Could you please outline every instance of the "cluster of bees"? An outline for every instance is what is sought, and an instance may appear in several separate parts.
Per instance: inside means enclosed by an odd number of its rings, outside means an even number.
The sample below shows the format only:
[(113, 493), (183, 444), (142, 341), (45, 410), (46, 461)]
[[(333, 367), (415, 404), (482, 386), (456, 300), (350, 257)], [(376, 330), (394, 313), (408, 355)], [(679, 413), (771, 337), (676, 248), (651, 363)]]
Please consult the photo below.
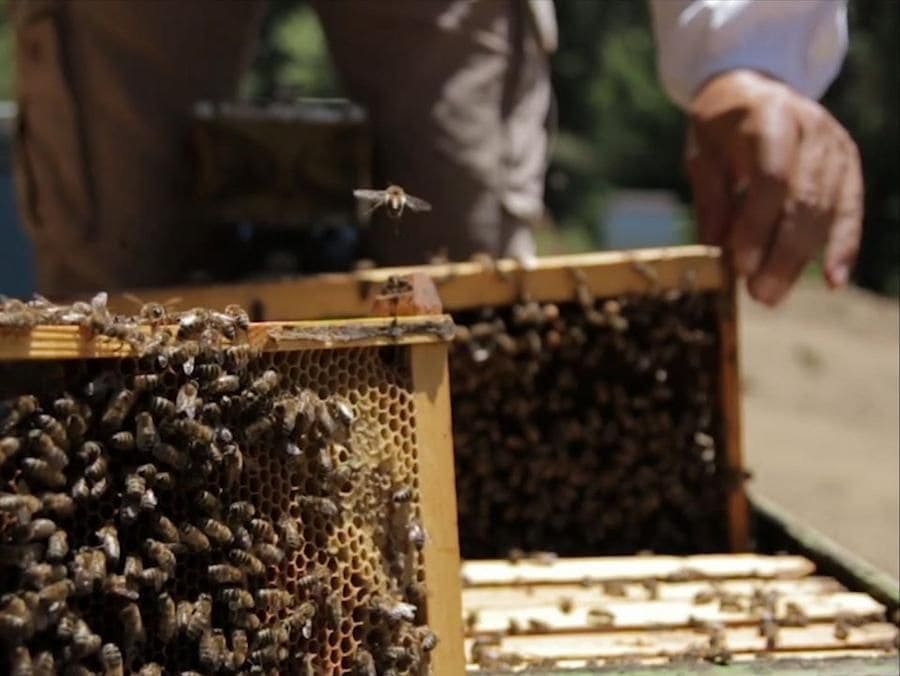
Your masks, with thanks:
[(200, 309), (170, 315), (163, 305), (148, 304), (134, 320), (111, 316), (102, 293), (89, 302), (61, 308), (39, 298), (29, 303), (5, 300), (0, 325), (20, 329), (43, 323), (70, 323), (138, 346), (140, 358), (51, 363), (40, 368), (41, 392), (5, 392), (0, 404), (0, 667), (12, 674), (302, 673), (415, 674), (426, 668), (437, 638), (426, 625), (421, 560), (426, 534), (417, 518), (417, 495), (409, 472), (398, 474), (362, 395), (353, 389), (353, 364), (320, 350), (315, 368), (300, 362), (300, 352), (275, 356), (254, 351), (246, 343), (247, 314), (234, 306), (221, 313)]
[(715, 294), (692, 291), (687, 280), (684, 289), (595, 299), (578, 271), (574, 271), (578, 298), (566, 303), (539, 303), (526, 299), (511, 307), (489, 307), (453, 315), (458, 327), (451, 355), (452, 402), (461, 549), (466, 558), (503, 557), (511, 548), (551, 548), (564, 555), (628, 554), (643, 550), (671, 553), (721, 551), (727, 547), (725, 514), (726, 494), (735, 479), (724, 465), (720, 445), (723, 423), (718, 412), (718, 337)]

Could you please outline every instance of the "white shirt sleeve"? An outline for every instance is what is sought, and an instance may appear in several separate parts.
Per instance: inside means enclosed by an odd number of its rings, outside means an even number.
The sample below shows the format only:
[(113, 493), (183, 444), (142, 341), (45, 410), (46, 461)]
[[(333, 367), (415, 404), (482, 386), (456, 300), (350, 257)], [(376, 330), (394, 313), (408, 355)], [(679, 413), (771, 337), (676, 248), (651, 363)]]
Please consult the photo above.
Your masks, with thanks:
[(712, 76), (725, 71), (742, 68), (761, 71), (786, 83), (806, 96), (817, 99), (822, 96), (839, 71), (847, 49), (848, 37), (846, 0), (651, 0), (654, 33), (656, 38), (658, 71), (665, 90), (678, 105), (686, 107), (699, 87)]

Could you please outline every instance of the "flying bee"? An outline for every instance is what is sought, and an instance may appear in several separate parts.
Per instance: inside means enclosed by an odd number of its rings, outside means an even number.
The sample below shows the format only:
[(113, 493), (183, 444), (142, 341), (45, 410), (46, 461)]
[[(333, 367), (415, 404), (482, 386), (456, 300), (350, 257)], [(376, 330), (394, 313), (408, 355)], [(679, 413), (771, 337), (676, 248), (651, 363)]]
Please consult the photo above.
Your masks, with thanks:
[(256, 510), (252, 503), (245, 501), (235, 501), (229, 505), (227, 513), (227, 519), (230, 524), (238, 524), (245, 523), (255, 516)]
[(111, 431), (116, 431), (121, 429), (123, 422), (130, 412), (137, 398), (135, 392), (124, 388), (114, 395), (107, 407), (101, 419), (101, 424), (107, 429)]
[(255, 602), (253, 596), (247, 590), (239, 588), (224, 588), (219, 591), (219, 597), (221, 601), (227, 604), (230, 608), (243, 609), (255, 608)]
[(46, 559), (51, 562), (60, 562), (64, 560), (68, 554), (69, 548), (66, 531), (60, 529), (55, 531), (47, 540)]
[(184, 470), (188, 465), (190, 461), (189, 457), (184, 453), (173, 446), (165, 443), (160, 443), (155, 446), (152, 451), (152, 455), (161, 462), (177, 470)]
[(74, 502), (70, 496), (64, 493), (45, 493), (41, 495), (40, 508), (56, 517), (63, 518), (71, 517), (74, 511)]
[(104, 676), (124, 676), (123, 658), (121, 651), (118, 646), (112, 643), (105, 643), (101, 649), (101, 663), (104, 670)]
[(31, 457), (22, 458), (21, 467), (23, 473), (27, 478), (43, 484), (50, 488), (62, 488), (66, 483), (66, 477), (59, 469), (43, 459)]
[(230, 669), (233, 671), (240, 669), (246, 662), (249, 655), (249, 643), (246, 631), (239, 629), (233, 629), (231, 632), (231, 662)]
[(62, 470), (69, 464), (69, 457), (65, 450), (56, 444), (49, 435), (36, 429), (28, 432), (28, 441), (40, 457), (47, 461), (53, 468)]
[(248, 524), (248, 528), (252, 535), (259, 540), (273, 544), (277, 543), (278, 539), (273, 526), (269, 520), (260, 518), (252, 518)]
[(115, 526), (111, 525), (106, 525), (96, 531), (96, 535), (99, 541), (102, 550), (106, 556), (107, 561), (116, 566), (121, 556), (121, 549), (118, 537), (118, 532)]
[(193, 381), (188, 381), (181, 386), (176, 396), (175, 408), (176, 414), (183, 414), (189, 419), (193, 420), (196, 415), (198, 405), (202, 405), (202, 401), (198, 398), (198, 389), (197, 384)]
[(136, 448), (136, 439), (134, 433), (127, 431), (118, 431), (109, 438), (109, 445), (113, 448), (120, 451), (130, 451)]
[(160, 396), (154, 396), (150, 401), (149, 407), (152, 414), (153, 413), (157, 420), (167, 419), (175, 416), (177, 411), (175, 403), (164, 397)]
[(135, 416), (135, 444), (138, 450), (149, 452), (159, 441), (159, 436), (151, 413), (146, 411), (142, 411)]
[(122, 625), (124, 648), (127, 655), (131, 656), (139, 645), (143, 645), (146, 641), (146, 634), (142, 617), (138, 605), (132, 602), (125, 605), (119, 612), (118, 616)]
[(299, 530), (294, 519), (287, 515), (285, 515), (279, 520), (278, 525), (286, 551), (290, 553), (299, 549), (303, 546), (303, 540)]
[(390, 218), (396, 220), (400, 219), (405, 208), (415, 212), (426, 212), (431, 211), (431, 205), (424, 200), (406, 193), (402, 187), (391, 184), (384, 190), (358, 189), (353, 191), (354, 197), (365, 205), (365, 214), (368, 215), (383, 206)]
[(159, 567), (165, 571), (170, 576), (174, 574), (176, 563), (176, 558), (173, 552), (163, 543), (157, 540), (150, 538), (144, 539), (144, 549), (147, 555), (157, 563)]
[(244, 572), (239, 568), (229, 564), (210, 564), (207, 569), (207, 574), (212, 581), (217, 584), (237, 584), (243, 582), (244, 578)]
[(207, 517), (201, 521), (200, 526), (202, 530), (208, 537), (212, 541), (219, 545), (227, 545), (233, 541), (233, 534), (230, 528), (223, 523), (211, 517)]
[(205, 632), (209, 630), (210, 626), (212, 609), (212, 598), (209, 594), (201, 593), (198, 598), (193, 607), (191, 615), (186, 627), (186, 632), (189, 638), (196, 640)]
[(284, 560), (285, 554), (283, 550), (275, 545), (267, 542), (258, 542), (253, 549), (256, 556), (267, 565), (278, 565)]
[(206, 631), (201, 635), (198, 647), (198, 654), (200, 663), (212, 673), (218, 672), (225, 663), (228, 658), (227, 644), (223, 633), (221, 629), (214, 629), (211, 631)]
[(166, 643), (170, 641), (174, 636), (177, 630), (176, 609), (176, 605), (169, 593), (163, 592), (157, 598), (156, 604), (158, 621), (158, 636), (160, 640)]
[(242, 569), (248, 574), (254, 576), (261, 576), (265, 574), (265, 566), (261, 560), (252, 554), (239, 549), (233, 549), (228, 552), (228, 557), (231, 562)]

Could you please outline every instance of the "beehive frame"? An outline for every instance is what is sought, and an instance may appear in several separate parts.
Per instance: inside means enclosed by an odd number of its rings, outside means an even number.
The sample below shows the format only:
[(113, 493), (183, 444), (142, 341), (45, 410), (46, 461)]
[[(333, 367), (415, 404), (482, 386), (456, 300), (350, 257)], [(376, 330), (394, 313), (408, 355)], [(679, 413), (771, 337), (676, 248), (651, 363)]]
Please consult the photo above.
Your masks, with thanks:
[[(452, 321), (445, 315), (391, 320), (379, 319), (333, 322), (285, 322), (252, 324), (247, 333), (246, 343), (259, 350), (265, 361), (280, 370), (293, 359), (303, 368), (303, 356), (325, 351), (336, 362), (379, 360), (378, 351), (369, 348), (391, 348), (395, 359), (405, 359), (408, 377), (403, 395), (408, 410), (402, 417), (413, 423), (408, 435), (414, 439), (417, 462), (417, 509), (427, 535), (421, 557), (421, 568), (427, 591), (427, 621), (440, 639), (431, 657), (434, 674), (455, 674), (463, 671), (458, 542), (456, 528), (447, 368), (446, 364), (447, 340), (452, 333)], [(63, 362), (71, 360), (122, 359), (138, 356), (129, 344), (102, 336), (94, 337), (74, 326), (39, 326), (27, 331), (3, 330), (0, 334), (0, 367), (5, 362)]]
[[(742, 469), (742, 449), (737, 326), (738, 322), (734, 280), (726, 259), (717, 247), (690, 246), (546, 257), (527, 267), (513, 260), (497, 260), (492, 263), (468, 262), (401, 268), (388, 268), (276, 281), (153, 290), (141, 294), (151, 298), (179, 296), (184, 304), (219, 307), (235, 301), (251, 309), (259, 319), (302, 319), (356, 316), (369, 313), (373, 292), (390, 277), (425, 270), (436, 283), (445, 311), (453, 313), (481, 306), (508, 306), (525, 296), (537, 302), (561, 302), (573, 299), (577, 286), (572, 270), (583, 272), (583, 281), (597, 298), (634, 293), (638, 294), (684, 288), (688, 282), (692, 290), (715, 293), (719, 341), (719, 411), (724, 422), (723, 439), (727, 464), (735, 473)], [(739, 482), (728, 492), (728, 541), (733, 552), (747, 551), (749, 544), (749, 520), (747, 498)], [(112, 301), (118, 310), (125, 311), (134, 305), (124, 296)], [(294, 300), (299, 297), (306, 299), (301, 307)]]

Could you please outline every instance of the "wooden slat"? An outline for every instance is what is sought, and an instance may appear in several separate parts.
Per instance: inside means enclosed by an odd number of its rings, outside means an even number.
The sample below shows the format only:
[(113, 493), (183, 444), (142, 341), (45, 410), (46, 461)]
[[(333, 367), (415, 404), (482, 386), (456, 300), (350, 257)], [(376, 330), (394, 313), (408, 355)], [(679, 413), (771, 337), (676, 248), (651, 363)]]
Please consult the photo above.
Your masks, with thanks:
[(412, 351), (411, 358), (415, 412), (415, 433), (418, 450), (418, 473), (421, 517), (427, 536), (423, 552), (428, 599), (428, 622), (439, 637), (439, 643), (432, 656), (433, 672), (439, 676), (454, 676), (464, 671), (465, 658), (462, 649), (463, 633), (460, 580), (459, 576), (460, 560), (458, 538), (448, 369), (446, 344), (420, 346)]
[[(733, 267), (730, 263), (730, 256), (723, 257), (723, 288), (718, 300), (719, 304), (718, 316), (720, 343), (719, 375), (720, 401), (727, 464), (736, 479), (740, 476), (743, 466), (743, 443), (739, 354), (738, 343), (738, 318), (737, 285)], [(746, 492), (742, 481), (735, 480), (728, 494), (727, 508), (731, 551), (736, 552), (748, 551), (750, 544), (749, 521), (749, 506)]]
[[(528, 604), (556, 606), (562, 598), (569, 599), (573, 605), (600, 604), (628, 599), (633, 600), (649, 600), (650, 592), (646, 587), (638, 583), (625, 583), (613, 594), (607, 593), (601, 584), (586, 586), (575, 584), (521, 585), (496, 587), (472, 587), (463, 590), (463, 606), (465, 611), (487, 608), (501, 609), (522, 607)], [(808, 577), (794, 580), (769, 580), (764, 582), (750, 579), (727, 579), (716, 581), (716, 587), (722, 592), (749, 598), (757, 588), (766, 591), (772, 591), (780, 595), (820, 596), (847, 591), (842, 585), (831, 577)], [(712, 589), (709, 581), (674, 583), (662, 582), (656, 585), (655, 596), (660, 601), (691, 601), (698, 592)]]
[[(544, 633), (588, 631), (597, 626), (592, 625), (590, 611), (594, 608), (610, 612), (613, 620), (606, 630), (678, 628), (690, 627), (693, 621), (719, 622), (729, 626), (756, 625), (759, 619), (746, 605), (742, 611), (721, 611), (717, 602), (697, 605), (685, 600), (647, 601), (643, 600), (591, 602), (575, 606), (567, 613), (561, 611), (557, 605), (526, 604), (516, 608), (482, 608), (477, 613), (477, 620), (467, 633), (506, 632), (512, 624), (523, 633)], [(776, 618), (784, 618), (787, 602), (797, 603), (810, 621), (833, 621), (840, 612), (859, 617), (883, 616), (885, 608), (865, 594), (844, 592), (823, 596), (810, 596), (792, 595), (779, 599), (776, 605)]]
[[(444, 342), (452, 338), (452, 321), (447, 315), (429, 317), (371, 318), (345, 320), (253, 323), (248, 333), (248, 344), (266, 351), (286, 351), (368, 346), (418, 344)], [(140, 350), (126, 342), (102, 336), (91, 336), (89, 332), (75, 326), (38, 326), (28, 330), (0, 329), (0, 360), (47, 360), (82, 358), (116, 358), (136, 355)]]
[[(719, 248), (704, 246), (684, 246), (619, 252), (603, 252), (579, 255), (544, 257), (525, 269), (517, 261), (506, 259), (495, 261), (494, 268), (475, 261), (440, 265), (386, 268), (342, 274), (327, 274), (274, 281), (192, 287), (141, 289), (135, 294), (149, 301), (178, 297), (180, 308), (199, 306), (221, 309), (229, 303), (236, 303), (257, 313), (256, 319), (298, 320), (364, 316), (369, 315), (374, 289), (389, 277), (424, 271), (436, 281), (445, 310), (450, 312), (488, 305), (505, 305), (517, 302), (524, 292), (535, 300), (557, 302), (572, 299), (574, 295), (573, 269), (583, 270), (588, 286), (598, 296), (689, 286), (699, 291), (721, 289), (723, 278)], [(137, 309), (126, 293), (110, 297), (110, 305), (115, 311), (130, 314)], [(648, 266), (654, 281), (650, 280), (640, 271)]]
[[(592, 659), (630, 656), (635, 658), (683, 655), (690, 650), (700, 648), (708, 644), (708, 638), (704, 633), (688, 630), (666, 630), (653, 632), (650, 636), (647, 631), (587, 632), (574, 634), (505, 636), (499, 639), (498, 645), (501, 652), (517, 654), (531, 661), (545, 658), (568, 659)], [(814, 624), (801, 628), (783, 628), (779, 631), (776, 649), (781, 652), (846, 650), (850, 648), (875, 648), (890, 647), (898, 630), (891, 623), (879, 622), (851, 628), (845, 641), (835, 638), (833, 624)], [(735, 627), (724, 630), (727, 648), (734, 653), (760, 653), (766, 650), (766, 640), (755, 627)], [(474, 639), (466, 639), (466, 654), (470, 655)]]
[(474, 561), (464, 562), (462, 570), (464, 586), (577, 583), (582, 581), (668, 579), (711, 579), (743, 577), (764, 579), (775, 578), (799, 578), (811, 574), (815, 568), (809, 560), (799, 556), (772, 556), (753, 554), (732, 555), (660, 556), (605, 557), (591, 558), (561, 558), (551, 565), (544, 565), (523, 561), (513, 565), (506, 560)]

